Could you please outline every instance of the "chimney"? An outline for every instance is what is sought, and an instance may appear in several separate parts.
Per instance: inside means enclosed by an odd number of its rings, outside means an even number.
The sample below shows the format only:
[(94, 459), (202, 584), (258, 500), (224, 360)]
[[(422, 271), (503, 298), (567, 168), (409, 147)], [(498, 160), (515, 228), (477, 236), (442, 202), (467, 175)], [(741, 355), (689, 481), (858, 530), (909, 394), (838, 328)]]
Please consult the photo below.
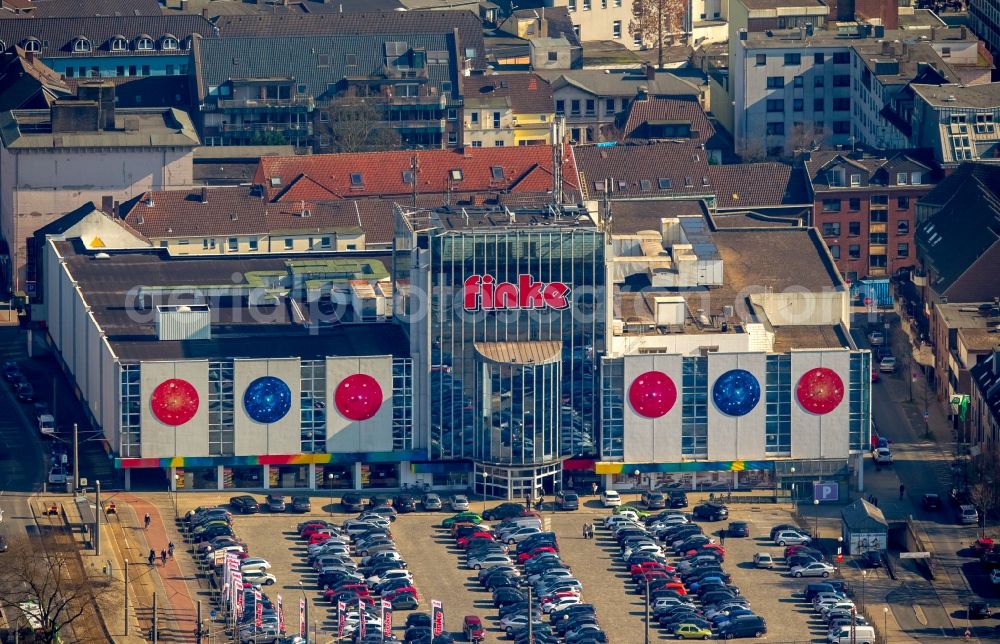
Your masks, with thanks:
[(51, 128), (53, 133), (90, 132), (98, 132), (100, 128), (100, 112), (98, 104), (94, 101), (70, 100), (56, 100), (51, 107)]
[(655, 80), (656, 75), (656, 71), (655, 67), (651, 64), (646, 64), (645, 69), (645, 73), (646, 79), (650, 81)]
[(101, 199), (101, 209), (104, 213), (112, 215), (116, 215), (114, 207), (114, 200), (113, 195), (103, 195)]
[(26, 51), (24, 55), (25, 60), (30, 66), (34, 65), (35, 56), (34, 52), (30, 51)]
[(112, 81), (86, 81), (79, 84), (77, 92), (78, 98), (89, 101), (97, 102), (99, 113), (99, 129), (115, 130), (115, 88)]
[(640, 85), (637, 89), (634, 101), (644, 101), (648, 99), (648, 87), (645, 85)]
[(203, 205), (204, 204), (208, 202), (208, 192), (207, 187), (202, 187), (200, 193), (200, 201)]

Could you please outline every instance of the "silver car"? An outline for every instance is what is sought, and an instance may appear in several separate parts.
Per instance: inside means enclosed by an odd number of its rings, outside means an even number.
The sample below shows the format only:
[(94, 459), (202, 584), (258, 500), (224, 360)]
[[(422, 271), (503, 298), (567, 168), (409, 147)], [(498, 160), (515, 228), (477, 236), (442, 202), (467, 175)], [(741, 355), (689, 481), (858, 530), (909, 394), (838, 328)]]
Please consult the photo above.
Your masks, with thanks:
[(804, 566), (797, 566), (791, 569), (792, 576), (797, 577), (820, 577), (827, 578), (837, 569), (833, 566), (823, 562), (816, 561)]
[(506, 554), (498, 553), (488, 553), (480, 557), (470, 559), (467, 564), (468, 568), (478, 570), (484, 568), (494, 567), (500, 565), (511, 565), (512, 561)]
[(435, 493), (428, 493), (423, 496), (421, 503), (425, 511), (437, 511), (442, 509), (443, 505), (442, 501), (439, 495)]
[(451, 497), (450, 502), (451, 509), (456, 512), (468, 511), (469, 507), (469, 502), (467, 496), (461, 494), (457, 494)]

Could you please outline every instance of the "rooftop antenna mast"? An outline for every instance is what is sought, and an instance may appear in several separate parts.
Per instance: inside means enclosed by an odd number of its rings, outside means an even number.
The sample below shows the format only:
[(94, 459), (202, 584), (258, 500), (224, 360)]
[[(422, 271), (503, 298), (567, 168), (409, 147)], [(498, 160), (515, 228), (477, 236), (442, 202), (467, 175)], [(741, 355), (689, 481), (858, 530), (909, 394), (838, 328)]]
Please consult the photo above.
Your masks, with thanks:
[(410, 168), (412, 180), (411, 190), (412, 188), (412, 205), (415, 209), (417, 205), (417, 195), (418, 185), (417, 178), (419, 171), (419, 162), (416, 154), (412, 154), (410, 160)]
[(613, 216), (612, 201), (610, 197), (610, 191), (614, 183), (613, 179), (607, 178), (604, 181), (604, 196), (605, 222), (605, 230), (607, 237), (607, 243), (610, 244), (612, 239), (613, 223)]
[(552, 127), (553, 155), (553, 201), (556, 207), (560, 207), (563, 201), (563, 161), (562, 120), (558, 118), (553, 121)]

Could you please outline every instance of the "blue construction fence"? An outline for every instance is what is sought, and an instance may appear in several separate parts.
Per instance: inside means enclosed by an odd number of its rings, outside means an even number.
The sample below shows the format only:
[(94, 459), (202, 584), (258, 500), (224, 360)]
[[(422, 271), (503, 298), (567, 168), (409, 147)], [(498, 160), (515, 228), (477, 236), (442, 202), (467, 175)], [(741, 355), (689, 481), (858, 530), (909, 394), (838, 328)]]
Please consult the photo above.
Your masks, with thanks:
[(852, 303), (856, 305), (865, 305), (866, 298), (871, 298), (873, 304), (879, 307), (891, 307), (893, 303), (893, 297), (889, 278), (882, 279), (864, 279), (852, 284), (850, 288), (851, 298)]

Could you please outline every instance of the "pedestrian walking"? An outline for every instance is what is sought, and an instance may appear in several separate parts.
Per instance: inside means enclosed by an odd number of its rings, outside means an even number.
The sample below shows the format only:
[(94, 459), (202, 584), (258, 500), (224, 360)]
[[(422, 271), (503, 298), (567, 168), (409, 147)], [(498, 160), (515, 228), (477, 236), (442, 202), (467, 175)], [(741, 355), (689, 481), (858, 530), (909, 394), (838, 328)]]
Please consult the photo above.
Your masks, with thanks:
[(721, 529), (720, 532), (720, 545), (724, 546), (725, 541), (726, 531), (725, 529)]
[(904, 496), (905, 490), (905, 485), (901, 484), (899, 487), (899, 496), (900, 500), (902, 500)]
[(591, 484), (592, 493), (596, 496), (598, 491), (598, 484), (595, 482)]
[(588, 523), (588, 536), (591, 541), (594, 537), (594, 525), (592, 522)]
[(169, 558), (173, 558), (174, 556), (174, 549), (175, 547), (172, 541), (168, 543), (168, 554)]
[(525, 494), (525, 495), (524, 499), (527, 510), (531, 510), (531, 497), (529, 494)]
[(582, 535), (585, 540), (589, 538), (588, 531), (588, 523), (584, 522), (582, 529)]
[(154, 564), (156, 557), (155, 551), (151, 548), (148, 555), (148, 561), (150, 566), (154, 565)]
[(144, 529), (148, 529), (150, 525), (151, 521), (151, 517), (149, 513), (146, 513), (144, 517)]

